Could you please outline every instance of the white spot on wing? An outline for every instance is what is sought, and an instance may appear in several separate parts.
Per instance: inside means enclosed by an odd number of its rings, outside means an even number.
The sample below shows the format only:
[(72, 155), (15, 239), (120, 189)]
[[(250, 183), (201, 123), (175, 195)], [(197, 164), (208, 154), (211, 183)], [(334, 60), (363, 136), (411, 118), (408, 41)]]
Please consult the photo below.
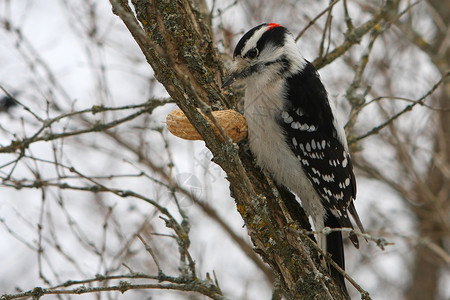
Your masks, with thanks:
[(293, 118), (292, 117), (288, 115), (288, 117), (284, 118), (283, 118), (285, 123), (289, 124), (289, 123), (293, 122)]
[(305, 131), (309, 129), (309, 126), (306, 124), (302, 124), (300, 128), (300, 130)]
[(323, 187), (323, 191), (330, 196), (332, 195), (332, 194), (331, 190), (327, 189), (329, 188)]
[(309, 153), (311, 151), (311, 147), (309, 143), (307, 143), (306, 145), (306, 149)]
[[(300, 124), (300, 123), (296, 121), (297, 122), (292, 122), (291, 125), (292, 128), (295, 129), (299, 129), (301, 125)], [(293, 118), (291, 117), (290, 117), (291, 119)]]
[(334, 197), (338, 200), (342, 200), (344, 196), (344, 195), (342, 191), (338, 194), (335, 194)]
[(314, 168), (312, 168), (313, 173), (319, 175), (321, 174), (320, 171)]
[(322, 177), (324, 181), (329, 182), (334, 182), (334, 176), (333, 174), (329, 175), (328, 174), (324, 174)]
[(346, 168), (345, 167), (347, 166), (348, 162), (347, 158), (345, 158), (342, 162), (342, 167)]
[(350, 182), (350, 179), (348, 178), (346, 178), (344, 184), (345, 182), (345, 186), (349, 186)]

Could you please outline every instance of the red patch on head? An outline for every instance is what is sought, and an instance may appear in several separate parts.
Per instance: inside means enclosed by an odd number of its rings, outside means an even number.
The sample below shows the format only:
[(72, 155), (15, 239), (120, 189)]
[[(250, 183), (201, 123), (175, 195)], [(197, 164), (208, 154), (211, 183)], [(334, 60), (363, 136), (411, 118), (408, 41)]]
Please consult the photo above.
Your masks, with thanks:
[(269, 30), (270, 29), (277, 27), (281, 27), (281, 25), (276, 23), (270, 23), (267, 25)]

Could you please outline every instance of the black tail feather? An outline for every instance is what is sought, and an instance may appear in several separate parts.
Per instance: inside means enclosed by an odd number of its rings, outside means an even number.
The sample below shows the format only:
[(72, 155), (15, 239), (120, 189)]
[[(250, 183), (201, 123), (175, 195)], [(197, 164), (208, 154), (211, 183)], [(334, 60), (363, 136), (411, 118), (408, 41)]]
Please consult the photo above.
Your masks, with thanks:
[[(327, 251), (331, 256), (334, 262), (341, 268), (345, 271), (345, 263), (343, 242), (342, 235), (342, 231), (334, 231), (327, 235)], [(336, 279), (336, 281), (340, 284), (343, 291), (348, 294), (345, 284), (344, 276), (337, 270), (334, 267), (330, 266), (331, 272), (331, 276)], [(332, 228), (340, 228), (340, 226), (337, 219), (330, 213), (325, 221), (325, 226)]]

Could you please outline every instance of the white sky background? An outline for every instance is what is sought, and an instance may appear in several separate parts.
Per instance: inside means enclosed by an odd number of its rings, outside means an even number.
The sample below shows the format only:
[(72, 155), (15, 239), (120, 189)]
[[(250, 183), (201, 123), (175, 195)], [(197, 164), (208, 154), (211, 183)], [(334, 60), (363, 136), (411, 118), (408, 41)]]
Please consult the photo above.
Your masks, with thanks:
[[(112, 14), (109, 1), (96, 1), (99, 24), (98, 31), (105, 44), (99, 52), (83, 34), (82, 24), (89, 26), (88, 20), (78, 21), (86, 14), (83, 9), (84, 1), (67, 1), (72, 9), (67, 9), (60, 0), (31, 1), (0, 1), (0, 17), (10, 16), (14, 26), (18, 26), (35, 51), (30, 53), (28, 48), (14, 47), (18, 40), (0, 30), (0, 85), (12, 92), (20, 92), (17, 97), (35, 113), (45, 118), (48, 100), (69, 111), (71, 106), (76, 110), (89, 108), (93, 105), (117, 106), (142, 103), (151, 97), (166, 97), (164, 89), (152, 79), (152, 71), (135, 43), (120, 20)], [(57, 203), (59, 192), (55, 189), (49, 189), (45, 209), (55, 224), (44, 223), (44, 237), (55, 232), (63, 250), (80, 259), (77, 266), (70, 263), (49, 245), (44, 249), (60, 278), (54, 276), (49, 266), (44, 262), (44, 271), (54, 285), (68, 280), (92, 277), (117, 263), (113, 257), (123, 247), (113, 235), (114, 229), (129, 237), (137, 230), (144, 218), (151, 218), (154, 231), (169, 233), (151, 207), (139, 201), (105, 195), (99, 200), (87, 193), (64, 191), (63, 199), (66, 210), (62, 210)], [(271, 290), (262, 275), (219, 227), (192, 204), (181, 202), (191, 221), (191, 250), (201, 277), (214, 270), (224, 293), (232, 299), (271, 299)], [(168, 140), (175, 165), (173, 177), (193, 174), (200, 183), (199, 196), (213, 206), (236, 232), (248, 239), (243, 223), (230, 196), (225, 175), (218, 166), (210, 162), (211, 156), (202, 142), (183, 141), (172, 136), (165, 129), (163, 134)], [(349, 246), (346, 256), (348, 273), (377, 299), (400, 299), (401, 294), (395, 291), (395, 286), (401, 287), (407, 278), (406, 263), (402, 257), (408, 256), (409, 247), (401, 240), (393, 238), (397, 244), (383, 252), (372, 246), (363, 246), (359, 251)], [(63, 147), (65, 164), (74, 166), (80, 171), (90, 175), (113, 174), (136, 174), (142, 170), (124, 160), (136, 161), (134, 155), (116, 147), (114, 143), (99, 134), (90, 134), (79, 139), (70, 139)], [(0, 257), (4, 257), (0, 271), (0, 293), (14, 293), (16, 287), (26, 290), (45, 284), (39, 279), (36, 250), (31, 249), (8, 232), (5, 226), (0, 226)], [(395, 193), (378, 183), (363, 179), (358, 182), (358, 200), (356, 204), (363, 222), (370, 231), (370, 218), (386, 218), (388, 226), (394, 224), (394, 228), (384, 229), (407, 235), (411, 234), (412, 220)], [(0, 193), (0, 218), (29, 245), (36, 247), (37, 231), (42, 205), (40, 190), (16, 190), (2, 187)], [(312, 18), (325, 7), (322, 2), (318, 4), (309, 2), (265, 8), (256, 19), (248, 19), (249, 8), (241, 4), (213, 20), (216, 26), (219, 22), (241, 33), (262, 22), (278, 22), (292, 30), (295, 34), (306, 25), (304, 19), (294, 14), (299, 10)], [(438, 80), (438, 74), (424, 61), (417, 62), (414, 69), (393, 53), (391, 59), (398, 59), (398, 68), (391, 71), (396, 78), (412, 78), (411, 71), (418, 74), (413, 90), (405, 81), (399, 80), (398, 96), (418, 98)], [(87, 239), (97, 244), (103, 237), (104, 210), (95, 202), (103, 201), (114, 207), (115, 226), (111, 223), (107, 239), (108, 261), (103, 263), (71, 233), (67, 218), (74, 219)], [(331, 97), (339, 102), (345, 120), (349, 108), (342, 102), (346, 87), (353, 78), (346, 65), (337, 61), (319, 71)], [(107, 181), (108, 186), (137, 191), (163, 202), (175, 214), (177, 209), (164, 189), (144, 178), (131, 177)], [(0, 124), (4, 129), (0, 135), (0, 145), (9, 144), (11, 137), (5, 131), (24, 136), (32, 135), (36, 129), (26, 124), (24, 129), (17, 119), (18, 115), (29, 121), (34, 120), (30, 114), (18, 108), (11, 110), (15, 117), (0, 113)], [(60, 87), (55, 89), (54, 98), (50, 97), (49, 88), (53, 86), (42, 68), (38, 68), (39, 78), (30, 73), (21, 52), (35, 60), (36, 53), (50, 67)], [(161, 136), (150, 129), (143, 138), (152, 157), (164, 164), (168, 159)], [(312, 29), (305, 34), (299, 45), (307, 59), (313, 60), (317, 55), (320, 29)], [(185, 299), (182, 294), (164, 291), (145, 291), (110, 294), (120, 299), (135, 299), (136, 295), (152, 296), (156, 299)], [(40, 174), (50, 178), (56, 176), (54, 167), (43, 163), (36, 167), (29, 160), (29, 168), (22, 164), (15, 172), (16, 177), (32, 177), (31, 169), (38, 169)], [(140, 264), (147, 254), (141, 244), (136, 241), (131, 246), (139, 255), (126, 262), (137, 271), (144, 272), (153, 266)], [(175, 108), (172, 104), (156, 110), (146, 124), (151, 128), (162, 127), (166, 114)], [(34, 145), (30, 149), (36, 157), (52, 160), (52, 143), (42, 142)], [(391, 156), (389, 150), (382, 151), (364, 152), (389, 168)], [(357, 123), (362, 133), (381, 121), (368, 111), (364, 123)], [(375, 257), (372, 268), (361, 268), (353, 263), (359, 255)], [(170, 261), (178, 258), (175, 244), (159, 238), (158, 243), (167, 243), (167, 251), (158, 255), (166, 255)], [(129, 135), (131, 144), (139, 141), (131, 127), (127, 126), (121, 135)], [(56, 129), (81, 127), (81, 122), (61, 122)], [(366, 149), (377, 149), (377, 140), (368, 140), (364, 144)], [(11, 155), (0, 154), (0, 166), (13, 159)], [(349, 52), (358, 58), (365, 41)], [(380, 277), (394, 285), (380, 290)], [(231, 1), (216, 1), (216, 7), (226, 8)], [(107, 68), (106, 77), (98, 80), (101, 66)], [(82, 295), (72, 299), (94, 299), (95, 295)], [(355, 13), (356, 21), (361, 22), (368, 19)], [(381, 42), (373, 51), (383, 53)], [(413, 114), (423, 116), (423, 110), (414, 110)], [(369, 216), (372, 211), (381, 212), (380, 216)], [(117, 114), (111, 113), (106, 116), (110, 121)], [(396, 215), (396, 222), (388, 220), (391, 215)], [(127, 273), (126, 269), (122, 267), (118, 273)], [(106, 87), (99, 89), (99, 81)], [(178, 271), (168, 268), (167, 273)], [(83, 181), (72, 181), (82, 185)], [(55, 298), (47, 295), (44, 299)]]

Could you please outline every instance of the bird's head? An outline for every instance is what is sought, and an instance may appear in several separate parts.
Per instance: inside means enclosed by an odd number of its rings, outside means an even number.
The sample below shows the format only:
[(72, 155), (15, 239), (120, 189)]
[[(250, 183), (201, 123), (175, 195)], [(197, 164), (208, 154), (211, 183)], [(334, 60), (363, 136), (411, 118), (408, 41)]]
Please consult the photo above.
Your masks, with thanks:
[(304, 59), (300, 53), (298, 48), (292, 35), (285, 27), (275, 23), (265, 23), (255, 27), (247, 32), (240, 40), (236, 46), (233, 56), (233, 62), (230, 75), (225, 81), (222, 87), (228, 86), (236, 81), (243, 81), (247, 83), (251, 80), (258, 80), (258, 82), (263, 84), (282, 76), (286, 76), (302, 68), (305, 63)]

